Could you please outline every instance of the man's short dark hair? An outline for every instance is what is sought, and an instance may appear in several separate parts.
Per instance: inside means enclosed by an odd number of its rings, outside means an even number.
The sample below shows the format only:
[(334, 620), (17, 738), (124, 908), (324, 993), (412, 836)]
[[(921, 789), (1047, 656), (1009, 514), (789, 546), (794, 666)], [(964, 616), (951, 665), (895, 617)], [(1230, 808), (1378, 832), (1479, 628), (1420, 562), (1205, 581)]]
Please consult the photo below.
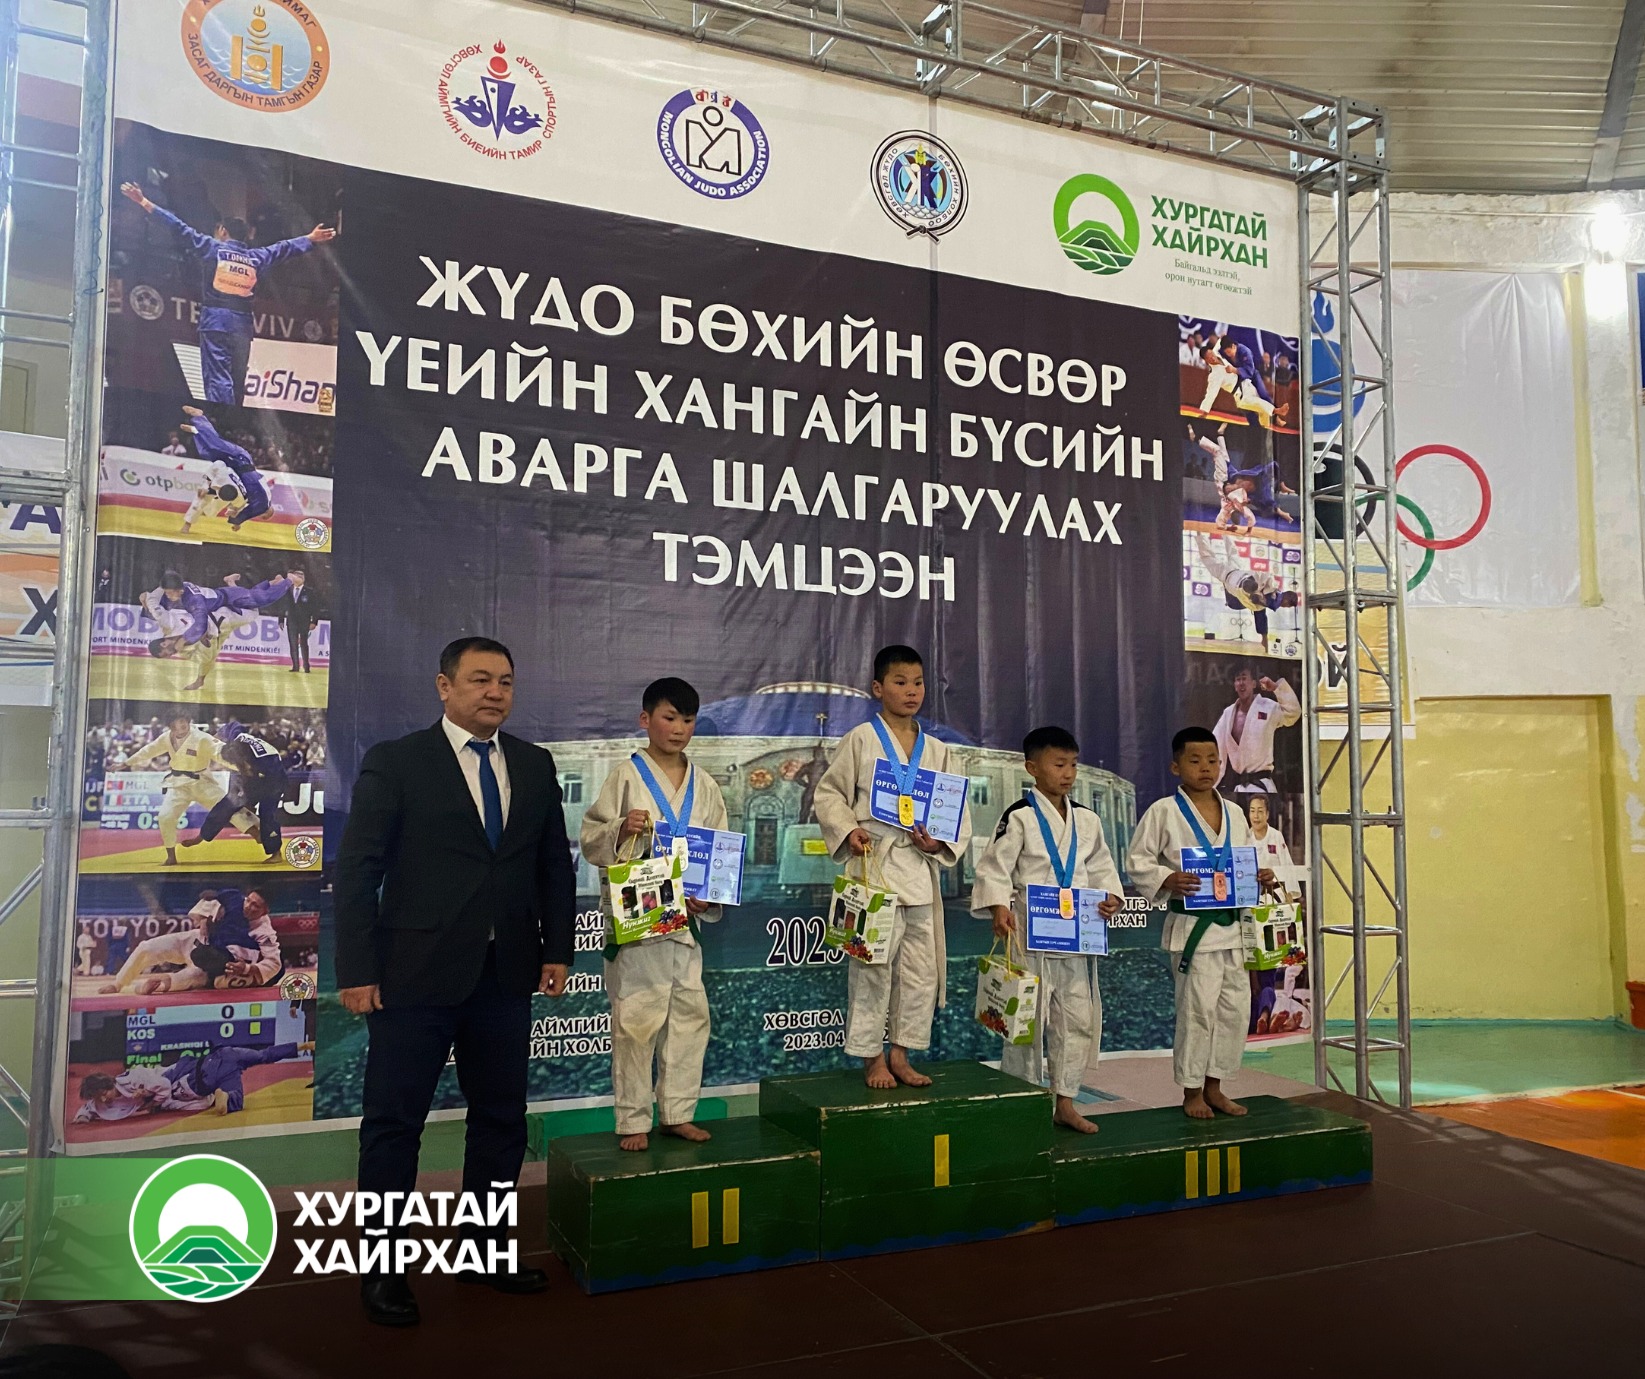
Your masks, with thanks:
[(171, 639), (163, 636), (152, 640), (148, 644), (149, 655), (154, 658), (163, 658), (167, 656), (167, 646)]
[(1235, 664), (1231, 677), (1230, 682), (1243, 674), (1255, 682), (1262, 678), (1259, 668), (1252, 662), (1248, 660), (1241, 660)]
[(1294, 590), (1286, 590), (1281, 593), (1280, 602), (1282, 607), (1291, 607), (1300, 606), (1301, 596), (1299, 592)]
[(163, 572), (161, 580), (161, 587), (165, 589), (180, 589), (185, 585), (181, 576), (177, 571), (169, 569)]
[(648, 684), (642, 694), (642, 707), (644, 712), (652, 714), (665, 700), (682, 716), (695, 717), (700, 709), (700, 698), (696, 689), (683, 679), (676, 677), (662, 677)]
[(875, 655), (873, 665), (873, 679), (877, 682), (883, 682), (892, 669), (899, 665), (910, 665), (923, 668), (923, 659), (918, 651), (907, 645), (896, 644), (881, 648)]
[(180, 721), (192, 725), (192, 717), (190, 711), (180, 708), (170, 714), (166, 720), (168, 724), (173, 724)]
[(1187, 747), (1193, 744), (1204, 743), (1216, 745), (1216, 737), (1211, 731), (1201, 726), (1195, 725), (1181, 729), (1174, 735), (1171, 745), (1172, 758), (1174, 761), (1180, 758)]
[(235, 486), (225, 484), (217, 490), (217, 497), (223, 501), (230, 502), (237, 500), (240, 496), (240, 492)]
[(93, 1099), (115, 1088), (115, 1081), (110, 1075), (101, 1073), (93, 1073), (85, 1076), (80, 1083), (80, 1097), (87, 1100)]
[(246, 221), (238, 217), (224, 216), (219, 218), (219, 226), (225, 230), (229, 239), (244, 243), (248, 241), (250, 232)]
[(449, 679), (454, 677), (463, 656), (470, 651), (500, 655), (507, 659), (512, 670), (514, 664), (511, 653), (505, 645), (491, 638), (480, 636), (471, 636), (456, 639), (446, 645), (441, 653), (439, 661), (440, 672)]
[(1079, 750), (1078, 742), (1072, 733), (1058, 726), (1041, 726), (1030, 731), (1023, 740), (1023, 753), (1025, 760), (1033, 760), (1041, 753), (1052, 750), (1070, 751), (1077, 754)]

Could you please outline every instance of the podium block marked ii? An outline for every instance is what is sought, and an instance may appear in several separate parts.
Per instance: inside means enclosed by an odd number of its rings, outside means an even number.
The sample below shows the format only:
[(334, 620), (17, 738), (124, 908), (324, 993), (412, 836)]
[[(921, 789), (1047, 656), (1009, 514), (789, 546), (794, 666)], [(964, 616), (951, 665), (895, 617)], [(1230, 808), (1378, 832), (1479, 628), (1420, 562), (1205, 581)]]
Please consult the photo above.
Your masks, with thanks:
[(696, 1145), (654, 1132), (648, 1151), (621, 1152), (612, 1133), (554, 1139), (548, 1145), (547, 1186), (550, 1243), (587, 1291), (594, 1293), (813, 1261), (818, 1258), (819, 1155), (817, 1149), (763, 1119), (744, 1117), (712, 1122), (712, 1140)]
[(1176, 1107), (1103, 1116), (1098, 1136), (1057, 1137), (1052, 1153), (1057, 1224), (1073, 1224), (1368, 1182), (1371, 1177), (1372, 1140), (1369, 1125), (1351, 1117), (1273, 1097), (1248, 1098), (1247, 1117), (1194, 1121)]
[(761, 1082), (760, 1115), (821, 1150), (821, 1251), (823, 1258), (838, 1258), (984, 1238), (1049, 1226), (1053, 1212), (1051, 1168), (1051, 1097), (1042, 1089), (970, 1061), (927, 1065), (931, 1088), (868, 1089), (858, 1069), (770, 1079)]

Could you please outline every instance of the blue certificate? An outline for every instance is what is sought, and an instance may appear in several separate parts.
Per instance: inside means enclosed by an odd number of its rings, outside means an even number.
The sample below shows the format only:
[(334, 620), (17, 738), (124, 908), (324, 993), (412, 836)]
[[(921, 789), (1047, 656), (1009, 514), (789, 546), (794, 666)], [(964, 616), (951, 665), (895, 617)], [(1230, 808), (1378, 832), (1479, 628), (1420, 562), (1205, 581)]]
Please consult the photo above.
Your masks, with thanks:
[[(686, 830), (689, 858), (682, 882), (687, 897), (719, 905), (739, 905), (746, 838), (743, 834), (690, 825)], [(663, 855), (669, 851), (670, 840), (667, 825), (657, 824), (654, 833), (654, 854)]]
[[(951, 843), (957, 842), (969, 785), (968, 777), (922, 768), (916, 773), (911, 794), (914, 804), (914, 822), (925, 828), (934, 838)], [(897, 777), (890, 762), (883, 757), (876, 760), (871, 797), (870, 811), (873, 818), (894, 827), (904, 827), (899, 816), (900, 791)]]
[[(1057, 886), (1029, 885), (1025, 891), (1027, 918), (1026, 948), (1030, 951), (1082, 955), (1105, 955), (1108, 951), (1107, 923), (1097, 908), (1108, 892), (1087, 888), (1073, 888), (1067, 892)], [(1071, 895), (1072, 904), (1064, 904), (1064, 894)]]
[[(1213, 860), (1213, 853), (1202, 848), (1184, 847), (1181, 851), (1181, 870), (1200, 879), (1200, 891), (1183, 899), (1184, 908), (1189, 911), (1252, 907), (1260, 902), (1260, 889), (1257, 879), (1259, 865), (1256, 847), (1235, 847), (1225, 850), (1231, 856), (1231, 865), (1223, 873), (1223, 893), (1218, 896), (1216, 878), (1218, 869)], [(1217, 856), (1224, 851), (1218, 848)]]

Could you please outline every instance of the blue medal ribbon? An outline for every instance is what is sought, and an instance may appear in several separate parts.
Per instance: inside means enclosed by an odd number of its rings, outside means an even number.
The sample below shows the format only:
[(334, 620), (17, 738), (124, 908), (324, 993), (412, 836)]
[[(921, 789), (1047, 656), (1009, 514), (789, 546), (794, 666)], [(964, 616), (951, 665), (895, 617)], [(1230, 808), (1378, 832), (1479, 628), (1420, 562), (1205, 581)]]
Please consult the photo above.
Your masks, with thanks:
[(1208, 838), (1197, 813), (1191, 805), (1183, 791), (1179, 789), (1176, 794), (1176, 801), (1181, 812), (1191, 828), (1199, 847), (1206, 855), (1214, 872), (1232, 873), (1232, 831), (1228, 823), (1227, 813), (1228, 805), (1223, 806), (1224, 822), (1223, 831), (1229, 840), (1219, 848), (1214, 848)]
[(915, 742), (906, 765), (900, 765), (897, 751), (889, 732), (882, 718), (877, 713), (872, 721), (900, 797), (912, 800), (913, 790), (923, 753), (925, 742), (925, 736), (917, 721)]
[(631, 761), (655, 802), (664, 827), (670, 839), (682, 836), (690, 821), (693, 811), (695, 782), (694, 767), (688, 764), (685, 794), (682, 806), (678, 814), (671, 808), (666, 793), (643, 756), (636, 752), (631, 757)]
[(1059, 856), (1051, 827), (1034, 794), (1030, 791), (1028, 798), (1039, 825), (1059, 888), (1063, 890), (1070, 890), (1073, 886), (1074, 870), (1078, 849), (1077, 820), (1070, 815), (1070, 839), (1066, 857)]

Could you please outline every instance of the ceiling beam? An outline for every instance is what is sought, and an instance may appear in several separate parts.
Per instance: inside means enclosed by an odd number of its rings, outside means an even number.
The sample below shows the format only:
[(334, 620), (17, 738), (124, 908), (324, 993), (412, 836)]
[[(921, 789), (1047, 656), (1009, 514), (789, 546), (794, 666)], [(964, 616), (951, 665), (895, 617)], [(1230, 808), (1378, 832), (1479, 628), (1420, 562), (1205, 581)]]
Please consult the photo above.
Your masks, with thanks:
[(1587, 182), (1590, 191), (1608, 188), (1613, 182), (1621, 144), (1635, 92), (1642, 56), (1645, 52), (1645, 0), (1626, 0), (1612, 66), (1606, 88), (1605, 103), (1594, 146)]

